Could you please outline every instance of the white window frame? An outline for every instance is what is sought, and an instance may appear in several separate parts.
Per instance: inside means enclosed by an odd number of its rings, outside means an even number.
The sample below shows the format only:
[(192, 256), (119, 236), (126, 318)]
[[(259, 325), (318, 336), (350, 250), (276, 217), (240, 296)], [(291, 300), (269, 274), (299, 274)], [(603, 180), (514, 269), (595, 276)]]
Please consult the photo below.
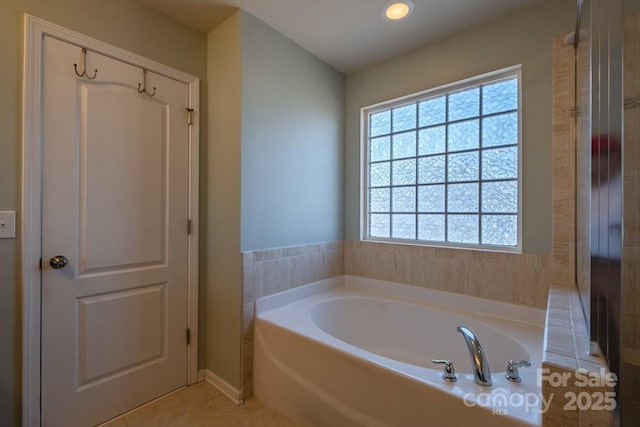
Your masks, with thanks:
[[(360, 203), (361, 220), (360, 239), (366, 241), (412, 244), (421, 246), (444, 247), (479, 250), (485, 251), (522, 253), (522, 226), (523, 222), (522, 199), (523, 139), (522, 134), (522, 65), (516, 65), (502, 69), (405, 96), (367, 106), (361, 109), (361, 176)], [(369, 135), (368, 116), (375, 113), (422, 101), (427, 98), (431, 98), (498, 80), (505, 79), (511, 77), (517, 77), (518, 83), (518, 161), (517, 184), (518, 191), (517, 206), (517, 246), (507, 246), (430, 241), (411, 239), (372, 237), (368, 235), (369, 225), (369, 155)], [(446, 185), (450, 185), (447, 181)]]

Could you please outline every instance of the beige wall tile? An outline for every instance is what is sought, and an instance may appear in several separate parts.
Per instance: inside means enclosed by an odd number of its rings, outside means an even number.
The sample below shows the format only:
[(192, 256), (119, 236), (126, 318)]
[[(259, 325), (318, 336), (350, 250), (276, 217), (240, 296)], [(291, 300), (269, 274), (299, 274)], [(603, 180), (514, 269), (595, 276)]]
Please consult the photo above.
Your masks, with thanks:
[(284, 267), (285, 263), (283, 258), (278, 258), (265, 261), (255, 262), (254, 265), (254, 283), (255, 297), (256, 299), (276, 293), (287, 289), (287, 285), (285, 281), (289, 279), (290, 275), (285, 275)]
[(252, 251), (248, 251), (246, 252), (242, 252), (242, 261), (244, 264), (253, 263), (254, 261), (254, 254)]
[(255, 300), (254, 289), (254, 263), (243, 263), (242, 268), (242, 303), (245, 304), (249, 302), (253, 302)]
[(587, 371), (590, 375), (598, 377), (602, 377), (607, 375), (610, 373), (606, 359), (593, 356), (588, 360), (578, 359), (578, 365), (579, 369)]
[(252, 381), (252, 376), (253, 354), (253, 342), (243, 344), (243, 350), (242, 354), (243, 360), (243, 367), (242, 371), (243, 377), (243, 384), (247, 383), (248, 381)]
[(283, 256), (283, 248), (272, 248), (274, 249), (269, 249), (257, 251), (253, 251), (254, 262), (264, 261), (273, 259), (282, 258)]
[[(590, 341), (577, 290), (573, 285), (567, 287), (554, 285), (550, 288), (548, 304), (543, 357), (543, 367), (554, 369), (558, 372), (567, 372), (571, 374), (568, 384), (576, 386), (576, 378), (575, 373), (577, 369), (584, 369), (598, 377), (609, 372), (605, 360), (589, 354)], [(580, 404), (589, 404), (588, 398), (597, 404), (600, 397), (595, 395), (604, 392), (610, 392), (611, 389), (602, 390), (597, 387), (568, 390), (577, 393), (589, 393), (589, 397), (574, 395), (575, 401), (568, 401), (564, 395), (565, 390), (560, 390), (562, 397), (556, 392), (554, 405), (548, 414), (543, 414), (543, 425), (582, 426), (610, 426), (612, 421), (612, 413), (608, 411), (598, 411), (592, 408), (580, 409)], [(543, 383), (543, 394), (552, 392), (549, 385)], [(572, 403), (571, 412), (562, 407), (568, 403)], [(563, 323), (570, 319), (568, 325)], [(564, 319), (556, 322), (558, 318)], [(605, 369), (604, 374), (600, 369)]]
[(542, 360), (544, 365), (549, 365), (546, 367), (550, 367), (556, 369), (563, 369), (569, 371), (574, 371), (578, 368), (578, 364), (575, 356), (568, 356), (561, 354), (554, 353), (550, 351), (544, 351)]
[(252, 344), (254, 339), (253, 322), (251, 322), (251, 327), (243, 331), (242, 343), (243, 347), (243, 354), (244, 352), (244, 345), (247, 344)]
[(243, 305), (243, 320), (242, 329), (243, 333), (253, 329), (254, 315), (254, 302), (250, 302)]
[(515, 303), (538, 308), (545, 308), (547, 300), (549, 287), (551, 282), (551, 271), (549, 265), (549, 256), (538, 255), (534, 263), (532, 256), (527, 256), (530, 260), (528, 266), (519, 268), (517, 273), (516, 288), (516, 298)]
[(322, 243), (318, 243), (316, 244), (312, 244), (306, 245), (307, 254), (308, 253), (312, 253), (321, 252), (325, 249), (325, 245)]
[(568, 314), (570, 312), (570, 306), (567, 287), (563, 286), (552, 285), (549, 291), (548, 308), (553, 308), (566, 310)]
[(244, 382), (243, 381), (242, 391), (242, 395), (244, 400), (245, 400), (253, 396), (253, 381), (251, 378), (251, 380)]
[(575, 53), (572, 46), (565, 45), (563, 37), (556, 37), (553, 41), (553, 97), (552, 172), (553, 176), (552, 195), (552, 275), (551, 280), (555, 283), (560, 283), (571, 285), (575, 284), (575, 246), (575, 159), (575, 121), (572, 117), (573, 101), (575, 97), (575, 85), (573, 84), (575, 72)]
[[(565, 410), (565, 406), (569, 401), (565, 394), (570, 393), (576, 394), (578, 390), (573, 381), (569, 381), (566, 386), (554, 386), (547, 381), (542, 381), (542, 393), (545, 400), (551, 402), (547, 411), (542, 414), (542, 427), (573, 427), (578, 425), (578, 410)], [(560, 369), (550, 366), (543, 365), (543, 368), (548, 368), (552, 374), (562, 374), (567, 373), (572, 374), (572, 372)]]
[[(615, 395), (613, 388), (603, 387), (580, 387), (578, 392), (582, 395), (580, 398), (585, 406), (590, 407), (579, 411), (579, 427), (606, 427), (613, 426), (615, 403), (611, 404), (612, 401), (606, 399), (613, 399)], [(588, 404), (590, 400), (591, 405)], [(613, 407), (611, 410), (607, 409)], [(601, 399), (605, 399), (603, 402)], [(585, 397), (585, 395), (590, 397)]]
[(573, 337), (573, 333), (571, 328), (562, 327), (554, 325), (545, 325), (545, 331), (543, 349), (546, 351), (570, 357), (576, 358), (576, 352)]
[(549, 284), (548, 263), (548, 255), (526, 255), (426, 247), (415, 245), (387, 244), (372, 242), (346, 242), (344, 270), (347, 274), (454, 292), (540, 308), (545, 308)]
[(549, 307), (547, 309), (546, 320), (546, 324), (551, 325), (560, 326), (564, 328), (571, 328), (571, 314), (569, 308), (559, 308)]
[(251, 341), (243, 342), (242, 347), (242, 359), (241, 382), (241, 387), (242, 395), (244, 399), (252, 395), (253, 373), (253, 337), (251, 337)]
[(298, 246), (284, 247), (283, 250), (283, 257), (287, 257), (306, 254), (308, 251), (308, 246), (310, 245), (300, 245)]
[(579, 411), (579, 427), (606, 427), (613, 426), (614, 420), (614, 412), (606, 410), (589, 410), (585, 411)]
[(253, 323), (254, 319), (253, 302), (257, 299), (312, 282), (344, 274), (345, 258), (345, 246), (343, 242), (326, 242), (315, 244), (271, 249), (253, 252), (251, 256), (243, 252), (243, 317), (242, 340), (242, 378), (243, 394), (246, 398), (252, 394)]
[(313, 261), (310, 255), (295, 255), (287, 258), (288, 262), (286, 267), (290, 278), (290, 283), (292, 287), (296, 287), (305, 284), (306, 276), (307, 272), (306, 270), (310, 267), (307, 265), (305, 269), (305, 264), (310, 264)]
[(326, 246), (326, 250), (330, 251), (337, 250), (344, 250), (344, 241), (340, 240), (340, 241), (327, 242)]

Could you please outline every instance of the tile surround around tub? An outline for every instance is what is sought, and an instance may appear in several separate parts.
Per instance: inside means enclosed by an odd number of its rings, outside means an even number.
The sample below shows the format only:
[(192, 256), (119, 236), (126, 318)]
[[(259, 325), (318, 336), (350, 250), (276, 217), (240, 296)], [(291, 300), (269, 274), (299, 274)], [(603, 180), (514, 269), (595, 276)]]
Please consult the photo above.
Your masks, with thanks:
[[(558, 285), (552, 285), (549, 292), (543, 349), (542, 367), (546, 372), (546, 376), (542, 378), (543, 399), (550, 402), (549, 410), (543, 413), (542, 426), (561, 426), (565, 427), (590, 426), (608, 426), (613, 424), (613, 412), (606, 410), (590, 409), (578, 410), (579, 401), (571, 400), (580, 394), (596, 403), (600, 397), (614, 392), (614, 387), (606, 386), (605, 381), (610, 373), (605, 358), (592, 355), (592, 348), (579, 295), (577, 288)], [(593, 381), (586, 385), (576, 375), (577, 369)], [(553, 384), (553, 380), (548, 379), (555, 375), (558, 379), (562, 374), (568, 379), (562, 384)], [(574, 394), (566, 395), (567, 391)]]
[(253, 391), (252, 375), (254, 303), (259, 298), (309, 283), (345, 274), (354, 275), (416, 286), (442, 290), (539, 308), (544, 308), (550, 279), (550, 255), (532, 255), (393, 244), (357, 241), (333, 242), (272, 249), (242, 253), (242, 314), (242, 393), (245, 398), (251, 396)]
[(480, 251), (361, 241), (347, 241), (345, 245), (345, 274), (458, 293), (537, 308), (545, 308), (548, 288), (551, 282), (550, 255), (521, 254)]
[(253, 339), (254, 305), (255, 300), (279, 292), (313, 282), (337, 276), (344, 274), (344, 241), (339, 241), (269, 249), (242, 253), (242, 299), (243, 303), (242, 342), (242, 393), (244, 398), (251, 396), (253, 391), (252, 373), (253, 361)]

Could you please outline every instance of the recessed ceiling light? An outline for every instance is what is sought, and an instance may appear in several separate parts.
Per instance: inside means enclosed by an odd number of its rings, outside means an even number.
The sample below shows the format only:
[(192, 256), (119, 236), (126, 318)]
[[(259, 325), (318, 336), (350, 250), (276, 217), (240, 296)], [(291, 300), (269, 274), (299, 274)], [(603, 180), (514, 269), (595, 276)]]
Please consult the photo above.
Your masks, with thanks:
[(389, 0), (384, 3), (382, 8), (383, 16), (389, 20), (394, 20), (392, 21), (400, 20), (405, 18), (412, 13), (415, 5), (412, 0)]

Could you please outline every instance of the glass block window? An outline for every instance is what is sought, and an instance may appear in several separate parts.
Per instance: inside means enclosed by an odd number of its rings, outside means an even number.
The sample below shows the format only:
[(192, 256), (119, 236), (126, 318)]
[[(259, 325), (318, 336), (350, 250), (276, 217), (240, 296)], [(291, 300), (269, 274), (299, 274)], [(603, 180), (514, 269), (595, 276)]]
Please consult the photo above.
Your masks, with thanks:
[(520, 106), (519, 97), (520, 69), (513, 69), (465, 82), (364, 110), (366, 154), (365, 222), (367, 239), (409, 241), (460, 246), (485, 246), (516, 249), (520, 247), (519, 236), (520, 212), (519, 194)]

